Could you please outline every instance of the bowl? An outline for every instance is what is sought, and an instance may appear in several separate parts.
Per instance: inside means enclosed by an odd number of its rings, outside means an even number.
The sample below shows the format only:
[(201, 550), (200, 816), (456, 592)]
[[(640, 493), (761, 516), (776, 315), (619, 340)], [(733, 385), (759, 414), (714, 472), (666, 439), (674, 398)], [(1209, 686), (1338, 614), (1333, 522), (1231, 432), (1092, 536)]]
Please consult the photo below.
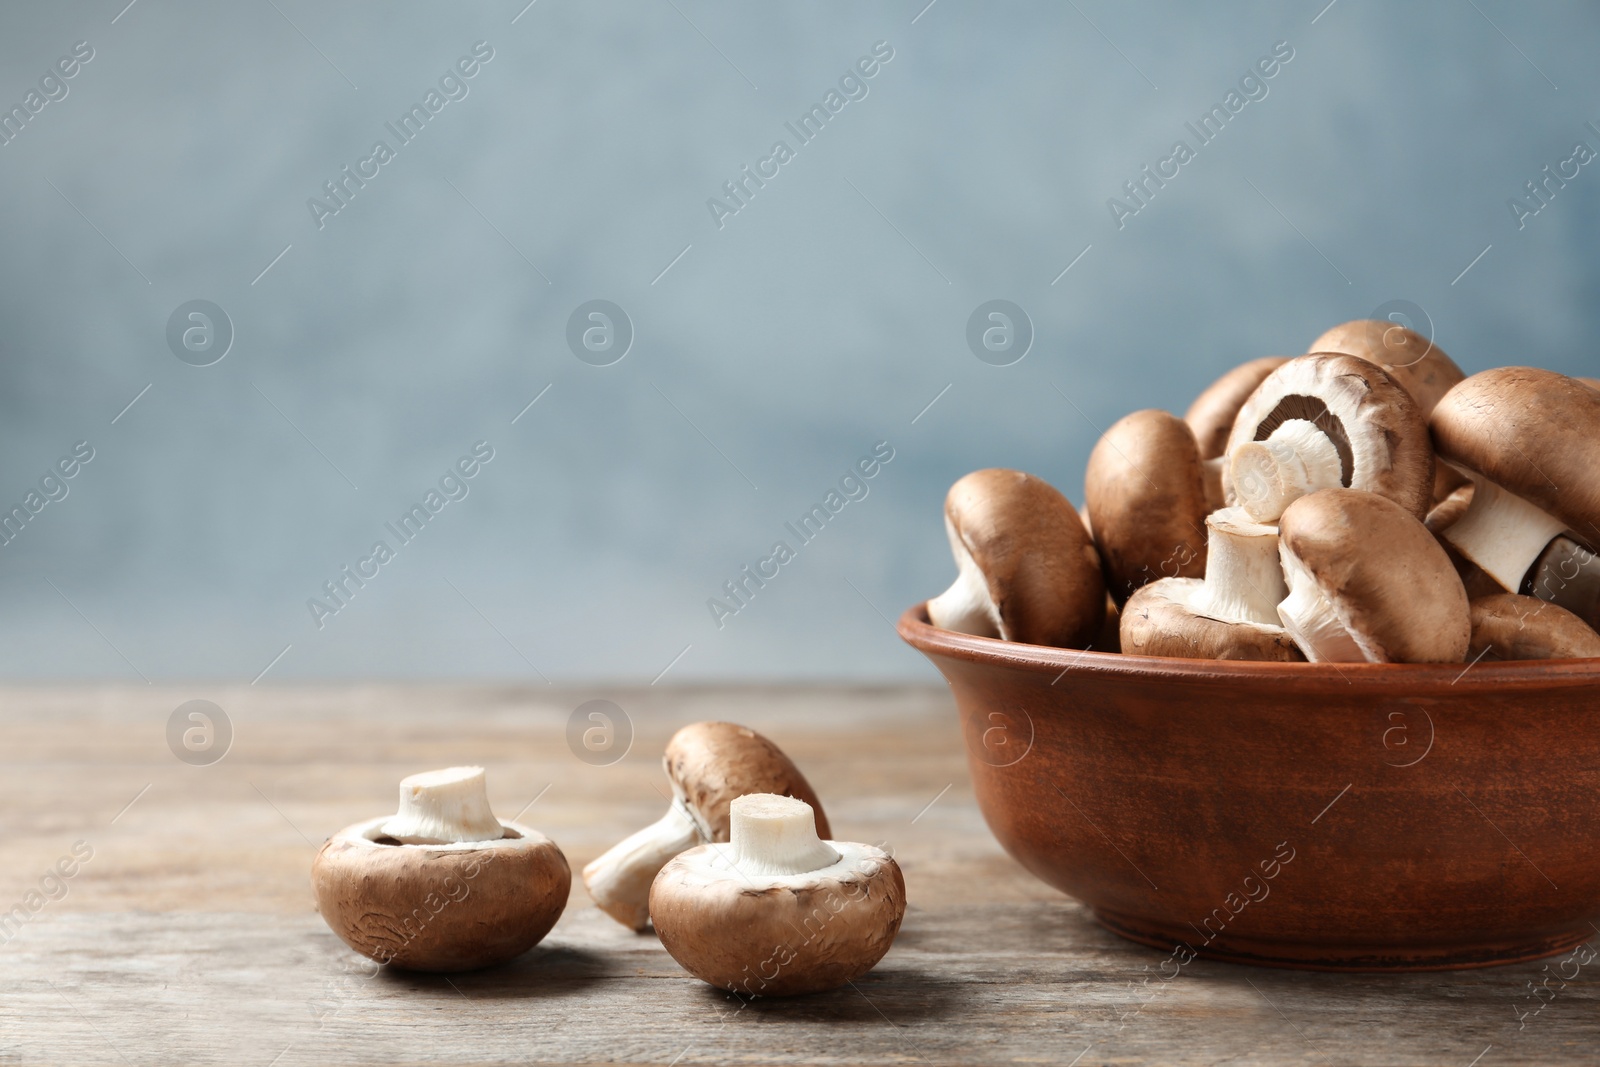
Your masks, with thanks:
[(1600, 931), (1600, 659), (1438, 665), (1253, 663), (1155, 658), (1024, 645), (940, 630), (919, 604), (900, 617), (897, 631), (941, 670), (958, 704), (977, 801), (999, 844), (1036, 877), (1087, 904), (1099, 922), (1119, 935), (1172, 952), (1179, 966), (1196, 955), (1249, 964), (1340, 971), (1436, 970), (1494, 965), (1560, 954)]

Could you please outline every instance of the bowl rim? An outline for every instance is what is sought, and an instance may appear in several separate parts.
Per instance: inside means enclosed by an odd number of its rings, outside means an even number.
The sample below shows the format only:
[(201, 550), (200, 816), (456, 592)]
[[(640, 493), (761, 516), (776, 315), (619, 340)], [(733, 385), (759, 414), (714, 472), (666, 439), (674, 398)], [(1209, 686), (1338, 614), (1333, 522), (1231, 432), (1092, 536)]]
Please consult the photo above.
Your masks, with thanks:
[(925, 600), (906, 609), (895, 626), (901, 638), (920, 652), (989, 666), (1004, 667), (1058, 677), (1074, 670), (1102, 677), (1230, 684), (1271, 682), (1294, 688), (1322, 688), (1341, 683), (1362, 688), (1444, 689), (1462, 693), (1492, 689), (1548, 689), (1600, 684), (1600, 658), (1433, 664), (1368, 663), (1287, 663), (1155, 657), (1043, 646), (970, 635), (942, 629), (930, 624)]

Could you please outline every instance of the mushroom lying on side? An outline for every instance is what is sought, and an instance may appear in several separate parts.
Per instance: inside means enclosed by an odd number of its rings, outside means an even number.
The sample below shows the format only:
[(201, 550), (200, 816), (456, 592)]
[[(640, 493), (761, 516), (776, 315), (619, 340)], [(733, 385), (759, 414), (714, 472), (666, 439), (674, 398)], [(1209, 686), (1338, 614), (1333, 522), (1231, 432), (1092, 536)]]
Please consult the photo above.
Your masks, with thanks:
[(1511, 594), (1495, 594), (1470, 601), (1471, 636), (1469, 652), (1472, 659), (1504, 660), (1600, 658), (1600, 635), (1571, 612), (1538, 598)]
[(655, 823), (630, 836), (584, 867), (582, 874), (588, 892), (600, 908), (623, 925), (642, 932), (649, 924), (650, 885), (667, 860), (701, 843), (728, 841), (730, 828), (729, 804), (746, 793), (778, 793), (798, 798), (814, 809), (824, 835), (828, 830), (827, 819), (809, 783), (788, 756), (767, 738), (745, 727), (725, 722), (701, 722), (679, 729), (668, 742), (662, 761), (674, 795), (666, 813)]
[(899, 866), (884, 851), (870, 845), (824, 840), (818, 835), (809, 806), (795, 798), (758, 794), (738, 798), (731, 804), (731, 837), (727, 844), (706, 844), (677, 856), (662, 869), (650, 892), (650, 914), (663, 945), (678, 963), (700, 980), (745, 997), (795, 995), (838, 988), (870, 970), (890, 948), (905, 913), (905, 886)]
[(1467, 594), (1446, 552), (1418, 519), (1388, 498), (1360, 490), (1321, 490), (1293, 501), (1280, 521), (1280, 556), (1290, 595), (1277, 607), (1279, 617), (1309, 661), (1320, 662), (1459, 662), (1465, 657), (1470, 633)]
[(1096, 443), (1085, 470), (1085, 499), (1112, 596), (1121, 603), (1142, 585), (1168, 577), (1198, 578), (1205, 573), (1206, 547), (1204, 519), (1211, 509), (1206, 494), (1199, 447), (1187, 423), (1164, 411), (1149, 409), (1132, 413), (1113, 424)]
[(1432, 503), (1434, 462), (1426, 423), (1410, 393), (1379, 366), (1356, 356), (1329, 354), (1293, 358), (1268, 376), (1240, 411), (1229, 440), (1228, 455), (1230, 502), (1243, 506), (1257, 522), (1275, 522), (1293, 499), (1318, 490), (1343, 487), (1373, 492), (1393, 500), (1420, 521)]
[(1304, 657), (1280, 622), (1275, 607), (1287, 594), (1279, 557), (1277, 528), (1253, 522), (1239, 507), (1216, 511), (1207, 518), (1209, 552), (1204, 579), (1164, 578), (1138, 589), (1129, 599), (1121, 616), (1121, 649), (1126, 654), (1231, 660), (1303, 661)]
[[(1430, 424), (1438, 456), (1472, 479), (1475, 489), (1466, 513), (1442, 533), (1460, 553), (1494, 578), (1506, 592), (1522, 592), (1536, 561), (1560, 538), (1570, 542), (1556, 551), (1564, 559), (1586, 551), (1579, 542), (1600, 542), (1600, 393), (1558, 373), (1531, 368), (1511, 367), (1480, 372), (1454, 387), (1435, 409)], [(1561, 596), (1546, 596), (1542, 590), (1537, 595), (1566, 607)]]
[(329, 926), (349, 947), (374, 960), (410, 970), (449, 972), (479, 968), (510, 960), (534, 946), (550, 931), (565, 907), (571, 883), (569, 866), (560, 849), (546, 837), (526, 827), (496, 819), (489, 808), (482, 767), (457, 767), (409, 776), (401, 781), (399, 813), (352, 825), (329, 838), (312, 862), (312, 884), (319, 911)]
[(945, 525), (959, 574), (950, 588), (926, 604), (931, 623), (941, 629), (1032, 644), (1080, 648), (1094, 641), (1103, 620), (1105, 589), (1098, 554), (1075, 509), (1058, 491), (1041, 479), (1015, 470), (987, 469), (967, 474), (953, 485), (946, 496)]
[[(1355, 320), (1326, 331), (1307, 349), (1308, 353), (1336, 352), (1357, 356), (1381, 367), (1407, 390), (1426, 419), (1443, 395), (1466, 376), (1457, 364), (1436, 344), (1406, 327), (1384, 320)], [(1441, 501), (1465, 482), (1462, 476), (1441, 463), (1435, 467), (1434, 501)]]

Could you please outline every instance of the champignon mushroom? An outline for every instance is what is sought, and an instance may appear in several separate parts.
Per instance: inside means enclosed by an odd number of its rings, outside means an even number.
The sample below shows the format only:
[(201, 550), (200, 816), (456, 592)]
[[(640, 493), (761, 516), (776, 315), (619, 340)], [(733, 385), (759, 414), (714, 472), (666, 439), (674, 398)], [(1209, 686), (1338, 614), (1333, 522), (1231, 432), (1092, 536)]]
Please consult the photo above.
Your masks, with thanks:
[(524, 826), (495, 819), (489, 808), (482, 767), (456, 767), (407, 777), (401, 781), (399, 812), (346, 827), (327, 840), (312, 863), (312, 884), (319, 912), (336, 935), (363, 956), (404, 969), (437, 972), (468, 970), (505, 962), (532, 948), (549, 932), (565, 908), (571, 883), (570, 870), (562, 851), (545, 836)]
[(1132, 413), (1113, 424), (1097, 442), (1087, 463), (1084, 495), (1112, 597), (1123, 603), (1137, 588), (1163, 577), (1198, 578), (1204, 574), (1206, 555), (1204, 518), (1209, 511), (1199, 447), (1187, 423), (1164, 411), (1149, 409)]
[(1252, 360), (1234, 367), (1211, 384), (1191, 404), (1184, 416), (1196, 439), (1202, 460), (1214, 460), (1223, 456), (1233, 424), (1241, 408), (1265, 378), (1285, 362), (1288, 357), (1270, 356)]
[(729, 804), (736, 798), (747, 793), (774, 793), (797, 797), (814, 809), (825, 835), (829, 824), (816, 795), (800, 770), (771, 740), (748, 728), (727, 722), (699, 722), (677, 730), (664, 749), (663, 764), (674, 797), (662, 819), (628, 837), (583, 868), (584, 884), (597, 906), (620, 923), (639, 932), (648, 927), (650, 885), (667, 860), (703, 842), (727, 842), (730, 830)]
[(1425, 520), (1425, 525), (1437, 537), (1442, 537), (1444, 531), (1464, 516), (1469, 507), (1474, 491), (1473, 485), (1469, 481), (1454, 490), (1432, 507)]
[(1257, 522), (1275, 522), (1294, 498), (1323, 489), (1344, 487), (1373, 492), (1395, 501), (1420, 521), (1432, 503), (1433, 459), (1425, 420), (1407, 390), (1378, 365), (1352, 355), (1304, 355), (1288, 361), (1267, 377), (1242, 408), (1230, 436), (1228, 452), (1230, 502), (1243, 506)]
[(1280, 619), (1309, 661), (1320, 662), (1459, 662), (1466, 654), (1470, 630), (1466, 592), (1444, 549), (1410, 512), (1386, 497), (1358, 490), (1321, 490), (1293, 501), (1280, 521), (1280, 556), (1290, 595), (1276, 607)]
[(906, 888), (897, 862), (875, 846), (821, 839), (807, 804), (794, 798), (757, 794), (738, 798), (731, 804), (731, 839), (725, 844), (706, 844), (677, 856), (662, 869), (650, 891), (650, 914), (663, 945), (678, 963), (700, 980), (745, 997), (797, 995), (838, 988), (870, 970), (888, 951), (904, 917)]
[(1164, 578), (1138, 589), (1122, 610), (1121, 649), (1128, 654), (1231, 660), (1303, 661), (1304, 657), (1278, 619), (1276, 606), (1287, 594), (1279, 558), (1277, 528), (1251, 521), (1241, 507), (1216, 511), (1206, 518), (1209, 550), (1204, 579)]
[(926, 605), (931, 623), (946, 630), (1033, 644), (1080, 648), (1093, 641), (1103, 621), (1105, 588), (1098, 555), (1074, 507), (1044, 480), (1015, 470), (989, 469), (972, 472), (957, 481), (947, 493), (944, 522), (959, 574), (953, 585)]
[(1600, 635), (1574, 614), (1556, 605), (1534, 597), (1502, 593), (1475, 599), (1470, 602), (1471, 637), (1469, 653), (1473, 659), (1506, 660), (1592, 658), (1600, 657)]
[(1586, 547), (1566, 537), (1558, 537), (1550, 543), (1531, 568), (1523, 590), (1530, 595), (1551, 602), (1569, 611), (1593, 628), (1600, 632), (1600, 556)]
[(1569, 534), (1575, 543), (1600, 538), (1600, 393), (1569, 377), (1536, 368), (1510, 367), (1480, 372), (1459, 384), (1437, 405), (1430, 423), (1438, 456), (1472, 479), (1475, 490), (1466, 514), (1444, 531), (1443, 536), (1509, 592), (1521, 592), (1533, 564), (1555, 539)]

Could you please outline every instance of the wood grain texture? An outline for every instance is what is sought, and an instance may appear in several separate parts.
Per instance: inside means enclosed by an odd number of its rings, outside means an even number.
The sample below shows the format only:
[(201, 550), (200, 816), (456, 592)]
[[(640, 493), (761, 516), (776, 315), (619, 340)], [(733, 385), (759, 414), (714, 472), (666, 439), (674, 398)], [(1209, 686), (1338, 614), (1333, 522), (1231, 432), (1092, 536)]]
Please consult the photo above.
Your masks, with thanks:
[[(0, 950), (0, 1063), (162, 1064), (575, 1063), (1210, 1063), (1473, 1064), (1590, 1062), (1600, 1034), (1600, 958), (1558, 978), (1556, 961), (1458, 973), (1367, 976), (1268, 971), (1197, 960), (1174, 972), (1167, 953), (1130, 944), (1092, 924), (1083, 908), (1028, 876), (993, 843), (974, 804), (953, 705), (943, 689), (742, 688), (616, 691), (406, 686), (305, 689), (11, 688), (0, 692), (5, 770), (0, 776), (0, 912), (40, 890), (43, 874), (81, 840), (94, 854)], [(827, 803), (838, 836), (891, 846), (904, 869), (910, 908), (895, 948), (867, 978), (837, 993), (745, 1005), (684, 975), (651, 935), (635, 935), (600, 914), (576, 887), (566, 913), (543, 945), (504, 968), (446, 977), (371, 972), (311, 911), (308, 871), (315, 845), (338, 827), (392, 808), (400, 776), (464, 761), (486, 764), (495, 809), (508, 818), (536, 797), (521, 819), (556, 839), (575, 868), (659, 813), (666, 800), (658, 753), (673, 729), (700, 718), (726, 718), (756, 727), (789, 751)], [(610, 767), (589, 767), (567, 751), (564, 728), (572, 708), (598, 695), (626, 708), (638, 733), (628, 757)], [(179, 703), (198, 696), (218, 702), (237, 733), (227, 757), (208, 768), (183, 765), (165, 747), (166, 718)]]

